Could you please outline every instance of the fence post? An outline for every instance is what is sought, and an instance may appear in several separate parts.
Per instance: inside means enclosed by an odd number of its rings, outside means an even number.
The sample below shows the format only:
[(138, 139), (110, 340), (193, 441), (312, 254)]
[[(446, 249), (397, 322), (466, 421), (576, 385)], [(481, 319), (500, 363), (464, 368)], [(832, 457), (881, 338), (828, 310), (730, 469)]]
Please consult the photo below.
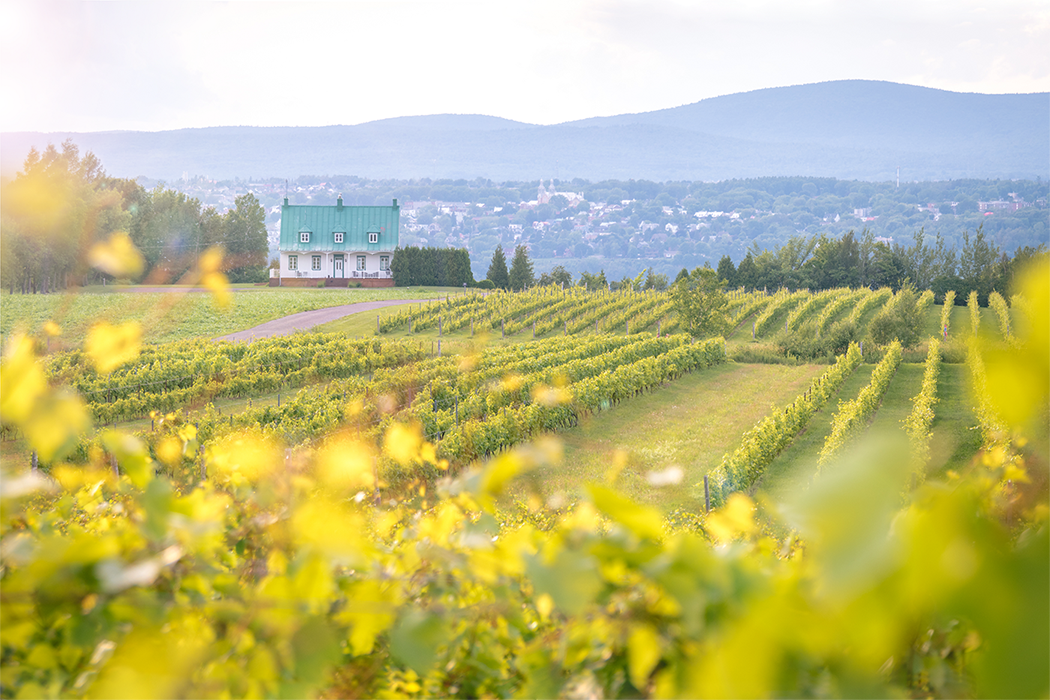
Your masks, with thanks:
[(474, 337), (474, 321), (475, 320), (471, 319), (471, 333), (470, 331), (471, 337)]
[(277, 406), (279, 409), (281, 401), (281, 396), (280, 392), (278, 392), (277, 397)]
[(708, 475), (704, 475), (704, 480), (705, 507), (705, 512), (710, 512), (710, 500), (709, 479)]
[(532, 325), (532, 338), (535, 339), (536, 335), (536, 323), (535, 318)]
[(38, 454), (34, 449), (31, 454), (31, 471), (35, 473), (38, 469)]
[(441, 358), (441, 340), (437, 340), (437, 356)]
[(377, 313), (377, 334), (381, 332), (380, 317)]
[(440, 338), (442, 334), (442, 317), (439, 316), (438, 323), (438, 334)]
[(567, 337), (568, 334), (567, 327), (567, 320), (565, 320), (564, 323), (564, 333)]
[(657, 338), (661, 337), (661, 322), (662, 321), (658, 320), (657, 325)]
[(501, 339), (505, 340), (505, 320), (501, 318)]
[(627, 321), (625, 321), (625, 335), (629, 335), (629, 320)]

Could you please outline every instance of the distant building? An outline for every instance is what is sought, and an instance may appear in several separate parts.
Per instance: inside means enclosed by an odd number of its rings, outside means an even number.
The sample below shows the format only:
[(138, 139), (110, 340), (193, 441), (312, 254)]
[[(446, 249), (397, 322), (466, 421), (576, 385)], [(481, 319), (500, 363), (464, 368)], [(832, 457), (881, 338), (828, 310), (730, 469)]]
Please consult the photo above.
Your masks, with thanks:
[(271, 286), (313, 286), (322, 281), (328, 286), (347, 286), (352, 280), (366, 287), (383, 287), (394, 286), (390, 266), (393, 251), (399, 244), (400, 211), (396, 198), (391, 206), (344, 206), (341, 195), (334, 206), (290, 205), (286, 197), (281, 208), (281, 225), (279, 251), (279, 270), (271, 270)]
[(1015, 212), (1020, 209), (1031, 205), (1023, 200), (1007, 201), (1001, 201), (978, 202), (978, 207), (980, 212)]

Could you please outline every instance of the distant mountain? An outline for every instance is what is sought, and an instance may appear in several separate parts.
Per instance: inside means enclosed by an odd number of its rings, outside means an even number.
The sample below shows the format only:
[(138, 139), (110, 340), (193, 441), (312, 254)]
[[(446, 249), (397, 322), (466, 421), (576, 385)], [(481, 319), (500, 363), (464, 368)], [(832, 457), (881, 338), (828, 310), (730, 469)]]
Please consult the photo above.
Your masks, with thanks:
[(1050, 93), (999, 95), (958, 93), (886, 82), (851, 80), (761, 90), (707, 99), (685, 106), (645, 113), (591, 118), (548, 127), (481, 115), (433, 115), (386, 119), (353, 126), (305, 127), (215, 127), (158, 132), (0, 133), (0, 168), (6, 175), (18, 171), (31, 145), (39, 148), (71, 138), (84, 150), (94, 151), (111, 175), (175, 180), (186, 174), (220, 179), (342, 174), (376, 178), (429, 178), (527, 180), (549, 177), (590, 179), (711, 180), (765, 176), (803, 175), (877, 181), (893, 180), (899, 166), (902, 180), (1050, 178)]

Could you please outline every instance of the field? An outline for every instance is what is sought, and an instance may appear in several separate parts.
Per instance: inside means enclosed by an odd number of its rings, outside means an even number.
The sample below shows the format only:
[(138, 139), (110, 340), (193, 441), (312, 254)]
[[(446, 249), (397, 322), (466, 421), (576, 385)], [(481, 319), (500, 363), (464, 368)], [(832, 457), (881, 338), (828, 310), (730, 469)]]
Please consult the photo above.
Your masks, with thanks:
[[(565, 355), (569, 336), (590, 343), (606, 337), (601, 352), (615, 346), (652, 344), (679, 325), (667, 295), (651, 292), (595, 292), (541, 288), (518, 294), (430, 290), (249, 290), (234, 296), (242, 301), (211, 324), (190, 321), (192, 315), (206, 312), (211, 301), (201, 294), (167, 295), (166, 318), (146, 341), (184, 334), (196, 327), (204, 338), (266, 320), (276, 314), (353, 301), (433, 295), (433, 300), (348, 316), (292, 338), (255, 342), (252, 351), (226, 350), (198, 341), (167, 341), (149, 348), (137, 361), (103, 377), (96, 374), (85, 357), (51, 370), (86, 396), (94, 421), (136, 432), (155, 443), (156, 415), (178, 411), (177, 422), (193, 423), (203, 439), (258, 425), (284, 442), (315, 444), (340, 427), (346, 403), (361, 400), (371, 439), (377, 439), (393, 419), (419, 421), (425, 433), (458, 468), (536, 433), (535, 417), (524, 417), (532, 387), (553, 384), (561, 366), (546, 369), (544, 376), (520, 375), (516, 355)], [(738, 362), (687, 375), (672, 383), (641, 382), (643, 395), (628, 401), (602, 399), (568, 417), (543, 418), (560, 427), (570, 467), (543, 475), (543, 495), (565, 494), (577, 498), (587, 481), (603, 478), (613, 460), (625, 461), (619, 484), (631, 496), (666, 510), (698, 507), (701, 491), (697, 485), (771, 405), (787, 405), (822, 369), (780, 357), (777, 364)], [(724, 350), (728, 356), (755, 347), (768, 356), (776, 339), (818, 315), (824, 327), (853, 313), (863, 326), (893, 296), (888, 292), (834, 290), (820, 294), (731, 294), (732, 329)], [(833, 401), (822, 408), (756, 485), (766, 492), (782, 495), (807, 485), (835, 408)], [(114, 292), (75, 297), (96, 302), (69, 307), (63, 340), (72, 340), (87, 324), (91, 308), (114, 320), (137, 318), (157, 294)], [(462, 434), (442, 443), (459, 416), (493, 422), (493, 408), (468, 408), (481, 392), (499, 410), (505, 435), (486, 447), (462, 447)], [(893, 404), (877, 414), (875, 425), (897, 428), (916, 390), (915, 365), (905, 364), (887, 397)], [(938, 417), (938, 439), (954, 445), (952, 464), (968, 461), (979, 445), (963, 438), (975, 422), (971, 412), (955, 411), (952, 418)], [(362, 383), (357, 365), (335, 370), (331, 355), (359, 355), (371, 338), (396, 351), (388, 372), (380, 359), (368, 364), (369, 379)], [(480, 354), (509, 360), (463, 389), (455, 388), (460, 359)], [(26, 463), (31, 458), (25, 441), (10, 433), (1, 450), (5, 460)], [(484, 382), (516, 377), (525, 383), (512, 399), (496, 397)], [(866, 383), (872, 366), (866, 365), (847, 380), (835, 398), (850, 398)], [(414, 396), (430, 388), (439, 376), (445, 394), (425, 412)], [(680, 483), (653, 488), (644, 475), (681, 468)], [(591, 375), (605, 367), (585, 351), (568, 353), (567, 361), (585, 362)], [(951, 311), (952, 339), (969, 323), (965, 306)], [(940, 329), (941, 306), (926, 307), (923, 329)], [(399, 398), (394, 416), (377, 405), (375, 397), (393, 391)], [(26, 318), (26, 308), (49, 308), (33, 297), (6, 297), (26, 304), (13, 309)], [(675, 344), (662, 340), (660, 349), (642, 353), (659, 355)], [(989, 309), (981, 309), (984, 324), (995, 323)], [(946, 387), (958, 401), (962, 387)], [(418, 362), (395, 371), (408, 357)], [(751, 338), (756, 323), (763, 330)], [(924, 342), (913, 353), (925, 353)]]
[(18, 329), (35, 334), (49, 320), (62, 327), (62, 335), (52, 340), (53, 348), (75, 347), (82, 342), (91, 323), (104, 319), (114, 324), (135, 320), (142, 324), (144, 342), (156, 343), (195, 338), (209, 338), (247, 329), (267, 321), (299, 312), (358, 302), (392, 299), (414, 299), (449, 294), (447, 290), (410, 288), (371, 289), (282, 289), (263, 287), (236, 287), (229, 309), (219, 308), (210, 295), (184, 288), (174, 288), (169, 292), (136, 292), (120, 288), (95, 288), (89, 293), (78, 292), (66, 294), (32, 295), (0, 294), (0, 337), (5, 338)]
[[(656, 292), (537, 289), (515, 294), (406, 290), (268, 290), (236, 292), (232, 311), (217, 314), (205, 294), (103, 293), (64, 298), (4, 298), (4, 340), (55, 319), (64, 328), (44, 358), (45, 337), (8, 348), (4, 368), (4, 553), (3, 695), (112, 695), (396, 697), (474, 696), (1029, 695), (1045, 693), (1040, 677), (1014, 667), (1045, 660), (1046, 632), (1028, 622), (1046, 608), (1045, 437), (1036, 429), (1029, 444), (1007, 437), (981, 386), (1035, 370), (1025, 358), (995, 363), (1017, 343), (1000, 309), (944, 308), (922, 297), (920, 342), (910, 349), (871, 341), (872, 319), (900, 299), (888, 290), (730, 294), (728, 337), (700, 340), (683, 333), (670, 297)], [(208, 340), (295, 311), (376, 298), (424, 298), (435, 300), (346, 317), (307, 332), (244, 344)], [(89, 352), (71, 351), (98, 317), (143, 322), (145, 344), (110, 368)], [(862, 339), (838, 354), (793, 355), (801, 340), (828, 337), (848, 319)], [(1012, 613), (989, 603), (997, 600), (1021, 601)], [(975, 315), (984, 339), (968, 345)]]

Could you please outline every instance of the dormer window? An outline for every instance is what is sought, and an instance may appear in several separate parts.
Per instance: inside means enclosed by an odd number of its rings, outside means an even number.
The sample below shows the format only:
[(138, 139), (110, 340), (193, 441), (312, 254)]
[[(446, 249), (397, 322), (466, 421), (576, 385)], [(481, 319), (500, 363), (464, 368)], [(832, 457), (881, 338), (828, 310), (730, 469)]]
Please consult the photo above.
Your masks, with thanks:
[(344, 242), (344, 232), (334, 232), (334, 243), (340, 244)]
[(310, 231), (300, 231), (300, 243), (310, 243)]
[(378, 236), (379, 234), (375, 232), (369, 232), (369, 243), (377, 243), (378, 241)]

